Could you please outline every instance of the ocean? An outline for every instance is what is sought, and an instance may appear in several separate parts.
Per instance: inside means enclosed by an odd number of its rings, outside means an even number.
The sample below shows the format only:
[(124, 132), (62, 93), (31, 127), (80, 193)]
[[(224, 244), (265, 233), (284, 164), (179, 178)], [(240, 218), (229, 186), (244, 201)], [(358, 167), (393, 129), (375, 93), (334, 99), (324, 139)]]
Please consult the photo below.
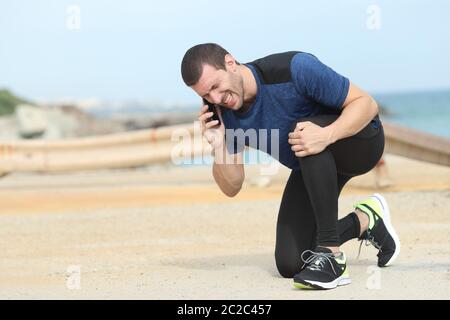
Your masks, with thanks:
[(392, 94), (373, 94), (374, 98), (386, 113), (381, 115), (382, 120), (387, 121), (434, 134), (440, 136), (450, 138), (450, 90), (442, 90), (440, 91), (400, 93)]

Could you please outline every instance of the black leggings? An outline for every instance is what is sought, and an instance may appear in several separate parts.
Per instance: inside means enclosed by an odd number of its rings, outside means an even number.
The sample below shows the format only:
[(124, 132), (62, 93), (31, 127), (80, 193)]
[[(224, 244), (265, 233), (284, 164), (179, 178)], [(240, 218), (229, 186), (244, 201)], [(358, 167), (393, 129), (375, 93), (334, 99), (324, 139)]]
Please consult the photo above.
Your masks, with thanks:
[[(356, 135), (338, 141), (330, 145), (321, 153), (305, 157), (299, 158), (300, 170), (292, 170), (283, 194), (277, 222), (275, 254), (276, 264), (281, 275), (285, 277), (291, 277), (300, 270), (302, 263), (300, 256), (304, 250), (313, 250), (317, 245), (324, 246), (338, 246), (351, 239), (359, 236), (359, 220), (354, 212), (338, 221), (338, 197), (343, 187), (352, 177), (366, 173), (374, 167), (382, 156), (384, 148), (384, 134), (382, 126), (375, 128), (370, 123)], [(302, 119), (298, 121), (310, 121), (322, 127), (329, 125), (337, 119), (338, 115), (321, 115)]]

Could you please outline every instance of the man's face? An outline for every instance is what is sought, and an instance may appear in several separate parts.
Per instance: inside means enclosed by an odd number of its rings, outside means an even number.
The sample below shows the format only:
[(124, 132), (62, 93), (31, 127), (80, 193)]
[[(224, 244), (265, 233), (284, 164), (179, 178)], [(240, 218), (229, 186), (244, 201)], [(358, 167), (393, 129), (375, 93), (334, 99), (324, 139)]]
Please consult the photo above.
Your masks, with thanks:
[(224, 107), (234, 110), (238, 110), (242, 107), (244, 99), (244, 90), (242, 78), (234, 61), (230, 63), (226, 61), (226, 70), (217, 69), (214, 67), (206, 64), (204, 65), (202, 74), (198, 82), (191, 87), (198, 95), (204, 98), (211, 103), (217, 104)]

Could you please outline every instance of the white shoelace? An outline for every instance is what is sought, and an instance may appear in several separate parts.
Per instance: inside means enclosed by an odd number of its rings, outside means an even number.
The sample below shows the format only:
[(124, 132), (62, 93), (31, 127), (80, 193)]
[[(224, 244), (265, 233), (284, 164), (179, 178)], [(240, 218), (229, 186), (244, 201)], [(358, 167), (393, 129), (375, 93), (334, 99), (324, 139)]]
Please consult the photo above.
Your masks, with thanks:
[[(308, 265), (309, 270), (314, 270), (321, 271), (324, 266), (325, 261), (329, 262), (332, 268), (334, 273), (337, 275), (336, 271), (333, 264), (331, 260), (335, 258), (335, 254), (331, 253), (315, 252), (311, 250), (306, 250), (301, 254), (301, 258), (304, 263)], [(305, 252), (306, 253), (310, 253), (311, 255), (305, 261), (304, 257)]]
[(362, 246), (363, 242), (364, 243), (366, 247), (372, 245), (376, 248), (381, 252), (382, 252), (382, 247), (375, 241), (373, 236), (370, 235), (370, 233), (368, 233), (367, 239), (362, 239), (360, 243), (357, 259), (359, 259)]

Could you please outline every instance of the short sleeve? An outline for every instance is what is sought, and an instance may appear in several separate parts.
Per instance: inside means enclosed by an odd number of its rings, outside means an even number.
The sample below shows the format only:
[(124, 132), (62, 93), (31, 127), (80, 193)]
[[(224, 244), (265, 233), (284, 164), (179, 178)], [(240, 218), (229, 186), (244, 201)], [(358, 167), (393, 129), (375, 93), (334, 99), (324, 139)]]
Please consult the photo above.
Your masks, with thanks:
[(317, 102), (327, 107), (338, 109), (342, 107), (349, 90), (350, 81), (345, 77), (339, 74), (329, 67), (324, 64), (312, 54), (306, 53), (299, 53), (294, 56), (291, 65), (292, 80), (296, 88), (300, 93)]

